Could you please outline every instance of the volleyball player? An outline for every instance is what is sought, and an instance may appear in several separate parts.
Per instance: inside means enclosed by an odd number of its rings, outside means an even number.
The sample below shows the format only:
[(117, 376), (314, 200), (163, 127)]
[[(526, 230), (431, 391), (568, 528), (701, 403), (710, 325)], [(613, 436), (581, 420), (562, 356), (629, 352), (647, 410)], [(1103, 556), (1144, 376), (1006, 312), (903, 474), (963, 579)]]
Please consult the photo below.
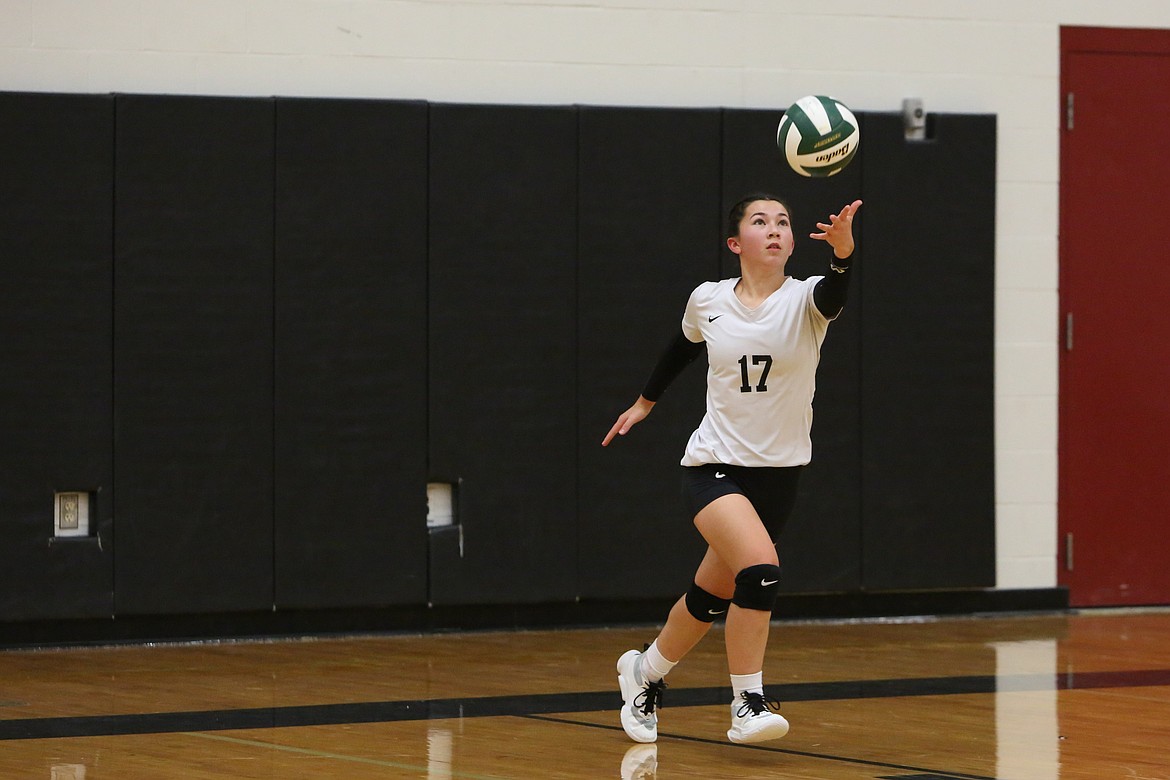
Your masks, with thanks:
[(624, 701), (620, 720), (630, 739), (647, 744), (657, 739), (657, 715), (667, 674), (704, 635), (719, 616), (726, 614), (726, 652), (733, 694), (729, 740), (742, 744), (784, 737), (790, 725), (763, 691), (762, 672), (773, 606), (778, 594), (780, 571), (775, 544), (794, 505), (801, 468), (811, 460), (812, 403), (820, 351), (828, 325), (841, 312), (846, 299), (854, 241), (852, 223), (862, 201), (851, 202), (810, 235), (830, 245), (833, 255), (825, 275), (798, 281), (784, 271), (794, 247), (791, 211), (782, 199), (758, 192), (738, 201), (729, 212), (727, 247), (739, 257), (741, 277), (700, 284), (689, 296), (680, 332), (662, 355), (637, 401), (617, 419), (601, 444), (608, 445), (615, 435), (624, 435), (648, 415), (666, 388), (705, 348), (708, 360), (706, 413), (689, 440), (682, 459), (684, 486), (696, 527), (708, 545), (689, 590), (672, 608), (664, 627), (646, 651), (628, 650), (617, 661), (618, 680)]

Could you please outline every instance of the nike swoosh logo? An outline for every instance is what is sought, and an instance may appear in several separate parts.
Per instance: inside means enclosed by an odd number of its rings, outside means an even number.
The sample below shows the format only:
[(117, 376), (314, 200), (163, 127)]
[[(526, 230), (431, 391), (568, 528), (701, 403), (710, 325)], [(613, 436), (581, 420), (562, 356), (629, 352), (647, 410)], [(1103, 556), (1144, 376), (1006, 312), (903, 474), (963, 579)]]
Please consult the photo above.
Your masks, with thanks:
[(765, 587), (769, 586), (778, 582), (778, 580), (773, 581), (761, 580), (761, 584), (760, 582), (761, 587)]
[(719, 315), (709, 316), (709, 322), (713, 322), (714, 321), (720, 317), (724, 315), (721, 314)]
[(722, 473), (717, 471), (715, 474), (715, 478), (720, 479), (724, 478), (725, 475)]
[(717, 615), (722, 614), (727, 611), (725, 610), (715, 610), (709, 609), (707, 614), (713, 615)]

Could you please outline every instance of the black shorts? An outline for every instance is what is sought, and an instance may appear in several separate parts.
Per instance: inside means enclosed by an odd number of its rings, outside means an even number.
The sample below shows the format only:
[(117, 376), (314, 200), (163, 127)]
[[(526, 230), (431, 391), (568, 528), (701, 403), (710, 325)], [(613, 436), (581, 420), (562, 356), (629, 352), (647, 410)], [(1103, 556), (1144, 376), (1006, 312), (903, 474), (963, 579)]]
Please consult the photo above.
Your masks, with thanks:
[(748, 467), (718, 464), (706, 464), (701, 466), (683, 467), (683, 498), (693, 518), (708, 504), (725, 495), (736, 493), (744, 495), (752, 504), (773, 541), (777, 541), (787, 522), (795, 504), (799, 478), (804, 466), (784, 467)]

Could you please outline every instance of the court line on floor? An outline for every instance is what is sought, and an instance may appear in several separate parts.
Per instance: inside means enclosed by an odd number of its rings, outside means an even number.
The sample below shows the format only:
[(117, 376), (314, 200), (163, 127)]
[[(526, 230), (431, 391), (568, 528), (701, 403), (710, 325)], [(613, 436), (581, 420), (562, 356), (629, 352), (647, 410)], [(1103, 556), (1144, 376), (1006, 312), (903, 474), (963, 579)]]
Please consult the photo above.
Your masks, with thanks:
[[(942, 780), (997, 780), (994, 777), (946, 771), (879, 761), (777, 747), (759, 744), (734, 744), (727, 741), (669, 733), (659, 731), (659, 741), (668, 740), (713, 745), (738, 749), (746, 749), (861, 765), (883, 769), (914, 772), (919, 774), (936, 776)], [(533, 720), (622, 732), (622, 727), (543, 715), (526, 715), (521, 717)]]
[[(415, 764), (409, 764), (335, 753), (274, 743), (261, 740), (244, 739), (217, 734), (211, 734), (196, 732), (182, 732), (184, 736), (213, 740), (244, 746), (262, 748), (314, 757), (388, 768), (402, 769), (427, 773), (430, 767)], [(443, 771), (453, 778), (464, 778), (468, 780), (510, 780), (498, 776), (475, 774), (464, 772), (451, 768)]]
[[(616, 709), (617, 690), (419, 700), (384, 701), (274, 707), (14, 719), (0, 719), (0, 740), (65, 738), (76, 737), (235, 730), (501, 716), (588, 712)], [(820, 701), (1053, 690), (1170, 686), (1170, 668), (1119, 672), (1094, 672), (1067, 674), (980, 675), (777, 684), (768, 686), (768, 694), (784, 702)], [(669, 706), (702, 706), (727, 703), (729, 688), (721, 687), (670, 689)]]

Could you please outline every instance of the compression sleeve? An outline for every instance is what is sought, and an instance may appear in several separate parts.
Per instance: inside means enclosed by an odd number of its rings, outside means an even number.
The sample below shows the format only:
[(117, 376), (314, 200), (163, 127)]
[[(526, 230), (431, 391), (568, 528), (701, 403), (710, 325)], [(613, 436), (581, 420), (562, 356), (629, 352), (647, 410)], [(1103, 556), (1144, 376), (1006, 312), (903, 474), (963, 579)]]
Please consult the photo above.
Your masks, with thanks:
[(816, 285), (813, 290), (814, 304), (824, 317), (831, 320), (838, 316), (844, 307), (847, 298), (850, 273), (849, 258), (845, 260), (834, 259), (831, 269)]
[(705, 342), (692, 342), (680, 331), (663, 352), (652, 372), (641, 394), (647, 400), (656, 402), (667, 388), (688, 364), (694, 361), (703, 350)]

